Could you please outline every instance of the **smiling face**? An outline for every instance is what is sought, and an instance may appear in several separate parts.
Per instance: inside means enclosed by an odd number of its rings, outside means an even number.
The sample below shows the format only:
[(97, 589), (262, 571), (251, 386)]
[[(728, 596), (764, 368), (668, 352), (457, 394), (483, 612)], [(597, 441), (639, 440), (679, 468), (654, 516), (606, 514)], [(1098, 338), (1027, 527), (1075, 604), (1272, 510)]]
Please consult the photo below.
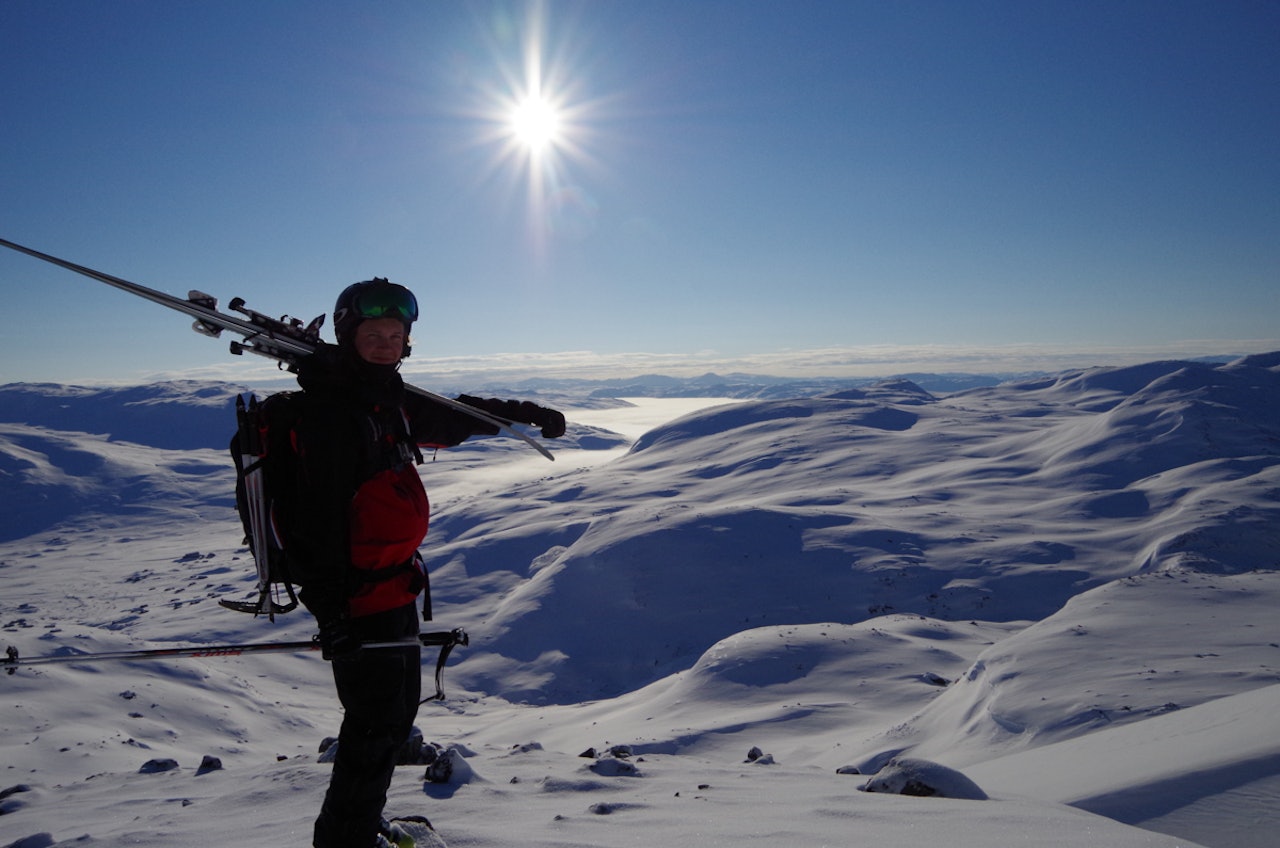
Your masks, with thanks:
[(365, 320), (358, 325), (354, 334), (354, 345), (356, 352), (364, 361), (378, 365), (394, 365), (401, 360), (406, 340), (404, 324), (397, 318), (376, 318)]

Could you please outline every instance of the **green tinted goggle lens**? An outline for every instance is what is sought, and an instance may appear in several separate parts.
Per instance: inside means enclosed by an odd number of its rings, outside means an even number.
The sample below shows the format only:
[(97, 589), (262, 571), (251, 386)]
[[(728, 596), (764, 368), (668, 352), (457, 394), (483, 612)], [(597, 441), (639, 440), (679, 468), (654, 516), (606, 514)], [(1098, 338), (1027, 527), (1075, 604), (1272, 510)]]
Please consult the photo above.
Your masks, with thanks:
[(418, 305), (412, 293), (405, 289), (378, 288), (358, 294), (354, 304), (355, 312), (363, 319), (382, 318), (396, 318), (412, 322), (418, 319)]

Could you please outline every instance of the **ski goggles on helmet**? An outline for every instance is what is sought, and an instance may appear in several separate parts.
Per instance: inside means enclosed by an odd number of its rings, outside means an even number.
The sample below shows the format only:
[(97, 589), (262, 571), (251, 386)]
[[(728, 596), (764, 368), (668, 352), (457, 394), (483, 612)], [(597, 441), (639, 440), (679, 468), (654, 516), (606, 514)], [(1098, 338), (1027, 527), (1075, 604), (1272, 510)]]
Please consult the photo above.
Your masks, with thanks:
[(376, 285), (355, 292), (351, 305), (352, 312), (361, 319), (392, 318), (410, 322), (416, 321), (418, 317), (418, 306), (415, 296), (406, 288), (396, 285)]

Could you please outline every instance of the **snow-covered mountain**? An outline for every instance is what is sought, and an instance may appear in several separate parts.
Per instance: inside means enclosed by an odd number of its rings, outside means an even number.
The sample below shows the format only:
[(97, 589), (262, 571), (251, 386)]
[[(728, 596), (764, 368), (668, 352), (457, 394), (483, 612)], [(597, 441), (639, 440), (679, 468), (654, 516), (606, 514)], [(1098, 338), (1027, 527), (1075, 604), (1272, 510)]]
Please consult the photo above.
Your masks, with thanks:
[[(455, 750), (455, 781), (440, 786), (407, 771), (392, 790), (395, 811), (430, 815), (451, 845), (627, 845), (640, 839), (678, 845), (847, 844), (1269, 846), (1280, 810), (1280, 624), (1280, 353), (1219, 364), (1172, 362), (1071, 372), (937, 396), (905, 379), (807, 397), (727, 402), (676, 401), (568, 402), (571, 429), (551, 465), (513, 440), (484, 439), (435, 457), (421, 468), (436, 511), (426, 547), (438, 626), (467, 628), (473, 641), (450, 663), (447, 701), (422, 708), (424, 736)], [(30, 385), (0, 386), (0, 627), (23, 656), (193, 643), (308, 638), (312, 621), (296, 612), (273, 625), (217, 607), (215, 598), (249, 594), (252, 566), (240, 542), (225, 448), (236, 386), (185, 383), (112, 390)], [(179, 845), (197, 831), (203, 845), (305, 844), (328, 774), (315, 749), (339, 721), (325, 666), (313, 654), (34, 666), (0, 680), (0, 845)], [(887, 797), (857, 788), (918, 791), (922, 780), (950, 797)], [(178, 768), (141, 774), (145, 762), (167, 760)], [(224, 767), (196, 774), (206, 756)]]

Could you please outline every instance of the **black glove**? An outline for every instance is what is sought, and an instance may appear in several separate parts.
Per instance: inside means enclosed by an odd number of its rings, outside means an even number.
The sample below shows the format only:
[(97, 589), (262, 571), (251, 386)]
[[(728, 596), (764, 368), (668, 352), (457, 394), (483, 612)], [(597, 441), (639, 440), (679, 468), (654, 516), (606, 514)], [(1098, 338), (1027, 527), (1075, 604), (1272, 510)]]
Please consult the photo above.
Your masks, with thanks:
[(518, 403), (518, 412), (511, 417), (518, 421), (540, 427), (542, 438), (557, 438), (563, 436), (566, 430), (566, 422), (563, 414), (555, 410), (539, 406), (527, 401)]
[(541, 437), (546, 438), (559, 438), (566, 434), (566, 418), (561, 412), (550, 408), (536, 407), (538, 416), (531, 423), (541, 427)]
[(319, 639), (323, 659), (336, 662), (349, 662), (358, 658), (362, 649), (362, 645), (350, 631), (348, 620), (338, 616), (320, 627)]

